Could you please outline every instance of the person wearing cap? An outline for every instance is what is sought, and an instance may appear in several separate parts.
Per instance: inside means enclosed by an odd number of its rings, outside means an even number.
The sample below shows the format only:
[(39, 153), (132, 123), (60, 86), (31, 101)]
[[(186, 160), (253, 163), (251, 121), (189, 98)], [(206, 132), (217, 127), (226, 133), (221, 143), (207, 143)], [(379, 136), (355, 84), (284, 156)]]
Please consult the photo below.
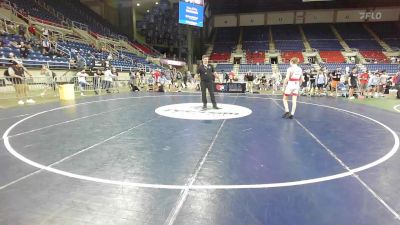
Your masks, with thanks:
[(12, 60), (12, 65), (7, 69), (8, 74), (11, 79), (10, 80), (13, 84), (16, 91), (16, 95), (19, 100), (18, 99), (18, 104), (21, 105), (25, 104), (25, 102), (31, 104), (35, 103), (35, 101), (28, 96), (29, 87), (26, 83), (26, 73), (24, 68), (22, 64), (22, 61), (13, 59), (15, 60)]

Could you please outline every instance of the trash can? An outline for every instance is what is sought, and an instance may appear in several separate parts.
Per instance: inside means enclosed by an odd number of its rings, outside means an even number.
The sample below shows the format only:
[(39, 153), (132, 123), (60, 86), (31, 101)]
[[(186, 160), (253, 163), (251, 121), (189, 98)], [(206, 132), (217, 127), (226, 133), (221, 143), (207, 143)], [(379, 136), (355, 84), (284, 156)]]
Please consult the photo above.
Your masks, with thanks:
[(74, 100), (75, 98), (74, 88), (74, 84), (62, 84), (64, 85), (59, 85), (59, 90), (60, 100)]

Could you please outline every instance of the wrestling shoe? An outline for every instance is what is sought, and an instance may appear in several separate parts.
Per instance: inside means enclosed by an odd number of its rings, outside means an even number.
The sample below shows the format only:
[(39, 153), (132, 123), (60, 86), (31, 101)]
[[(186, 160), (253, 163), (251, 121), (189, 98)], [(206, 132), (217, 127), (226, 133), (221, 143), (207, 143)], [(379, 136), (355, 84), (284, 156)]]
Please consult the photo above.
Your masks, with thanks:
[(290, 112), (285, 112), (282, 116), (282, 118), (286, 118), (290, 116)]

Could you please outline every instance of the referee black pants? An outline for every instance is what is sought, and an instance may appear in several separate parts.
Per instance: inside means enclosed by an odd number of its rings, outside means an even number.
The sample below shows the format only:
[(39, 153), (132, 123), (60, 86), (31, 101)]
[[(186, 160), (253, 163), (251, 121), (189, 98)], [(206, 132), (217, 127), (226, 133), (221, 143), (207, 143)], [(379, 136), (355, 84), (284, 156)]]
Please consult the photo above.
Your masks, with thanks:
[(201, 86), (202, 98), (203, 105), (205, 105), (207, 104), (206, 89), (208, 89), (213, 106), (215, 106), (217, 105), (215, 100), (214, 91), (214, 82), (210, 81), (210, 82), (205, 81), (201, 81), (200, 86)]

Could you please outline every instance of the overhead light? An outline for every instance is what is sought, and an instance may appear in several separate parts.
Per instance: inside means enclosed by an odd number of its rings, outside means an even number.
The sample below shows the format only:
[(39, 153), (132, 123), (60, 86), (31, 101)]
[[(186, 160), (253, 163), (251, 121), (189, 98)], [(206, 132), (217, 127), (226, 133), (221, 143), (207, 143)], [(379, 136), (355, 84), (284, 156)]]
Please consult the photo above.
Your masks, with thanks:
[(140, 6), (140, 3), (135, 4), (138, 6)]
[(154, 3), (157, 5), (160, 3), (156, 2)]
[(147, 10), (147, 13), (151, 12), (149, 11), (151, 10)]

